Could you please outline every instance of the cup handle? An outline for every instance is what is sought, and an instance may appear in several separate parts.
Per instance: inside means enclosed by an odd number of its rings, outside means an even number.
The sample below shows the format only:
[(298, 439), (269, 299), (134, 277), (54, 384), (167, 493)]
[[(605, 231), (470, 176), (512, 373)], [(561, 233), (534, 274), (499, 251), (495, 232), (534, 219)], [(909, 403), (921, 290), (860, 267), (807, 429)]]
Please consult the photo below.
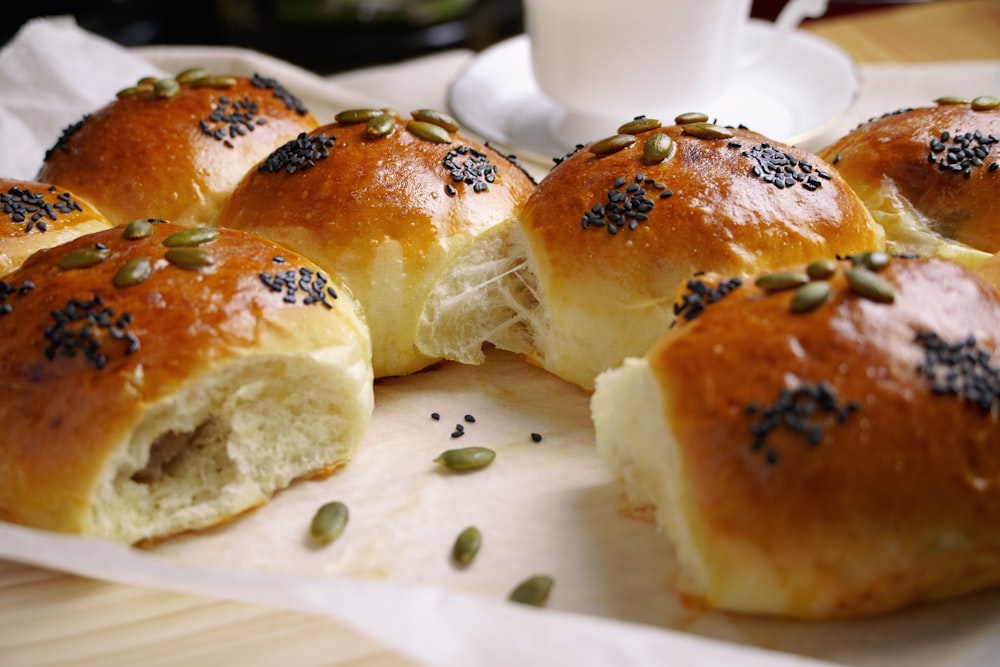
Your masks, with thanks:
[(782, 9), (773, 24), (773, 31), (766, 43), (741, 57), (738, 62), (738, 69), (742, 71), (752, 68), (764, 60), (778, 48), (789, 34), (806, 18), (818, 18), (826, 12), (828, 4), (827, 0), (789, 0)]

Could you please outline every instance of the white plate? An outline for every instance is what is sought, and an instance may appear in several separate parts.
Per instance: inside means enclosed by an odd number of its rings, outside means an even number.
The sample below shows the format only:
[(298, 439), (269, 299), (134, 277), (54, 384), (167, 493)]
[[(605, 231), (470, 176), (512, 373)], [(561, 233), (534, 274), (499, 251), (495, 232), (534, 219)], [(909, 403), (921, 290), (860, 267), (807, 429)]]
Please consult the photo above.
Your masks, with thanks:
[[(793, 31), (767, 58), (736, 81), (707, 109), (698, 109), (725, 125), (744, 125), (773, 139), (790, 144), (800, 144), (820, 134), (851, 106), (857, 93), (858, 79), (855, 65), (846, 53), (823, 39), (801, 31)], [(524, 34), (492, 45), (476, 56), (449, 86), (448, 101), (452, 114), (468, 129), (524, 158), (545, 160), (568, 153), (578, 143), (584, 143), (601, 137), (579, 137), (572, 142), (553, 131), (567, 113), (541, 93), (532, 74), (528, 39)], [(753, 43), (767, 38), (774, 24), (754, 20), (748, 30), (748, 40)], [(671, 116), (693, 109), (677, 109)]]

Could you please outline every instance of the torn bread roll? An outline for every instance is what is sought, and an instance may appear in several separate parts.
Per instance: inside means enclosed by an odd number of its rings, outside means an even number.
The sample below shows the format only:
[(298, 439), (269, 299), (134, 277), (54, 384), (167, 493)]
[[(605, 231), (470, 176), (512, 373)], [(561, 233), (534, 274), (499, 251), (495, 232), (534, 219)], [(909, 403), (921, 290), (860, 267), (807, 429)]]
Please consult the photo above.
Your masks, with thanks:
[(25, 525), (134, 543), (219, 524), (259, 505), (295, 479), (329, 474), (350, 459), (369, 422), (373, 401), (369, 338), (350, 295), (312, 262), (269, 241), (235, 231), (193, 228), (142, 220), (88, 235), (37, 253), (0, 283), (4, 310), (0, 319), (0, 472), (0, 518)]
[[(618, 134), (582, 147), (562, 160), (541, 180), (513, 222), (484, 235), (448, 271), (467, 279), (437, 296), (442, 303), (462, 302), (464, 309), (453, 308), (445, 326), (477, 326), (479, 338), (504, 349), (524, 354), (555, 374), (589, 390), (598, 374), (630, 355), (642, 355), (674, 318), (673, 298), (679, 286), (695, 271), (716, 271), (731, 275), (746, 275), (775, 266), (881, 246), (884, 236), (856, 195), (825, 162), (803, 150), (776, 143), (755, 132), (707, 124), (705, 116), (687, 115), (668, 127), (651, 118), (639, 118), (621, 127)], [(469, 345), (467, 358), (474, 360), (481, 351)], [(489, 256), (505, 258), (490, 264), (481, 260)]]
[(301, 101), (274, 79), (259, 75), (250, 77), (214, 75), (199, 68), (184, 71), (173, 78), (143, 81), (120, 92), (116, 99), (67, 128), (45, 155), (37, 180), (55, 183), (92, 202), (114, 224), (124, 224), (134, 219), (154, 217), (189, 226), (210, 224), (242, 176), (279, 145), (319, 124)]
[(13, 179), (0, 178), (0, 277), (17, 268), (32, 254), (40, 249), (55, 246), (85, 234), (109, 228), (113, 225), (89, 202), (51, 184)]
[[(411, 374), (443, 358), (451, 358), (450, 349), (464, 345), (467, 326), (437, 327), (442, 315), (424, 310), (432, 295), (456, 279), (447, 269), (451, 259), (480, 234), (510, 219), (535, 186), (529, 174), (506, 156), (462, 134), (454, 120), (439, 111), (417, 110), (410, 119), (377, 109), (351, 109), (338, 114), (336, 121), (284, 144), (245, 176), (220, 214), (216, 224), (261, 234), (305, 255), (342, 278), (362, 306), (373, 342), (373, 364), (376, 377)], [(421, 322), (430, 332), (419, 346), (416, 335)], [(480, 260), (489, 264), (499, 259), (488, 255)], [(436, 302), (446, 313), (453, 305)]]
[(938, 99), (938, 105), (898, 110), (867, 121), (818, 153), (831, 163), (857, 193), (886, 232), (887, 246), (891, 251), (949, 258), (975, 268), (1000, 249), (1000, 196), (1000, 100), (990, 97), (967, 99), (946, 97)]
[[(657, 526), (674, 546), (675, 589), (692, 604), (736, 612), (817, 619), (875, 614), (927, 600), (954, 596), (1000, 583), (1000, 448), (1000, 367), (996, 358), (1000, 328), (1000, 303), (995, 293), (967, 268), (948, 260), (894, 258), (877, 252), (848, 261), (826, 261), (745, 281), (689, 319), (682, 318), (649, 352), (599, 376), (591, 404), (598, 451), (622, 483), (628, 506), (635, 512), (653, 512)], [(725, 281), (698, 278), (689, 289), (711, 295)]]

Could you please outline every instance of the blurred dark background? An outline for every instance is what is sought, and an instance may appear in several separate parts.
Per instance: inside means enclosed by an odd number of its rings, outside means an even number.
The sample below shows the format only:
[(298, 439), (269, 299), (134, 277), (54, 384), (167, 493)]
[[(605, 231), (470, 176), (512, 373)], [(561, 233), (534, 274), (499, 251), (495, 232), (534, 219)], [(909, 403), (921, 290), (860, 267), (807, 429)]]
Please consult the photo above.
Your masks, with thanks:
[[(241, 46), (264, 52), (322, 74), (389, 62), (452, 48), (480, 49), (523, 30), (521, 0), (38, 0), (7, 5), (0, 26), (0, 45), (10, 39), (24, 22), (35, 16), (72, 15), (81, 27), (126, 46), (160, 44)], [(830, 0), (827, 16), (868, 10), (913, 0)], [(754, 0), (753, 16), (770, 20), (776, 17), (786, 0)]]

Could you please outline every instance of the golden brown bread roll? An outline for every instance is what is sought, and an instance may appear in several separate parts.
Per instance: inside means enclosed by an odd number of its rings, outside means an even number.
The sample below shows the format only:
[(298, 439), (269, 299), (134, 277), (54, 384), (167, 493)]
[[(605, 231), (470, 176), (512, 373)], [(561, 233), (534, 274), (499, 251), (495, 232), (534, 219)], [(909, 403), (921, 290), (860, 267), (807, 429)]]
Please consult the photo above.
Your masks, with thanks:
[(269, 241), (239, 232), (140, 221), (80, 237), (54, 248), (39, 251), (0, 283), (0, 377), (0, 519), (46, 529), (94, 535), (130, 543), (218, 524), (262, 503), (294, 479), (330, 473), (350, 458), (367, 425), (373, 404), (369, 338), (350, 295), (308, 260)]
[[(363, 308), (373, 341), (373, 361), (376, 377), (409, 374), (449, 355), (446, 345), (462, 336), (462, 328), (436, 329), (436, 316), (423, 313), (430, 293), (449, 278), (443, 266), (478, 234), (509, 219), (535, 186), (531, 178), (517, 165), (495, 150), (461, 134), (448, 116), (432, 111), (413, 112), (416, 117), (430, 120), (407, 120), (380, 110), (351, 110), (338, 114), (338, 120), (285, 144), (245, 176), (220, 214), (216, 224), (261, 234), (313, 259), (326, 270), (341, 276)], [(422, 316), (425, 322), (427, 348), (418, 348), (415, 336)]]
[(48, 183), (0, 178), (0, 259), (0, 276), (10, 272), (22, 264), (25, 259), (39, 249), (58, 245), (81, 235), (112, 227), (111, 223), (87, 201)]
[(120, 92), (118, 98), (68, 128), (46, 155), (37, 179), (57, 184), (92, 202), (115, 224), (125, 224), (133, 219), (154, 217), (189, 226), (211, 224), (221, 206), (245, 172), (281, 144), (319, 124), (302, 103), (274, 79), (263, 77), (212, 76), (203, 70), (187, 70), (175, 78), (144, 82)]
[[(955, 595), (1000, 583), (1000, 420), (1000, 366), (995, 358), (1000, 334), (1000, 302), (994, 292), (965, 267), (947, 260), (895, 258), (882, 270), (853, 273), (854, 263), (840, 260), (832, 277), (812, 280), (804, 289), (775, 289), (804, 281), (802, 267), (792, 267), (796, 275), (770, 275), (768, 290), (749, 280), (668, 331), (644, 357), (630, 359), (599, 377), (591, 402), (598, 451), (621, 480), (629, 505), (637, 510), (655, 508), (656, 523), (674, 545), (677, 569), (673, 584), (690, 601), (731, 611), (809, 618), (845, 617), (886, 611), (925, 600)], [(693, 280), (690, 290), (705, 293), (717, 290), (718, 279)]]
[(972, 101), (944, 98), (935, 106), (899, 110), (865, 122), (820, 152), (820, 156), (829, 161), (864, 201), (875, 219), (885, 228), (888, 248), (893, 251), (950, 258), (974, 268), (991, 254), (1000, 251), (1000, 200), (997, 196), (1000, 178), (1000, 99), (982, 97)]
[(673, 297), (678, 287), (695, 271), (715, 271), (732, 275), (746, 275), (769, 267), (880, 246), (883, 234), (854, 193), (825, 162), (803, 150), (779, 144), (749, 130), (724, 128), (702, 122), (661, 126), (657, 120), (641, 118), (621, 128), (618, 135), (582, 148), (561, 161), (541, 180), (513, 223), (490, 239), (509, 260), (492, 275), (475, 275), (447, 298), (479, 290), (480, 311), (454, 318), (457, 327), (464, 321), (478, 321), (482, 337), (501, 348), (527, 354), (551, 372), (589, 389), (596, 375), (630, 355), (642, 355), (673, 318)]

